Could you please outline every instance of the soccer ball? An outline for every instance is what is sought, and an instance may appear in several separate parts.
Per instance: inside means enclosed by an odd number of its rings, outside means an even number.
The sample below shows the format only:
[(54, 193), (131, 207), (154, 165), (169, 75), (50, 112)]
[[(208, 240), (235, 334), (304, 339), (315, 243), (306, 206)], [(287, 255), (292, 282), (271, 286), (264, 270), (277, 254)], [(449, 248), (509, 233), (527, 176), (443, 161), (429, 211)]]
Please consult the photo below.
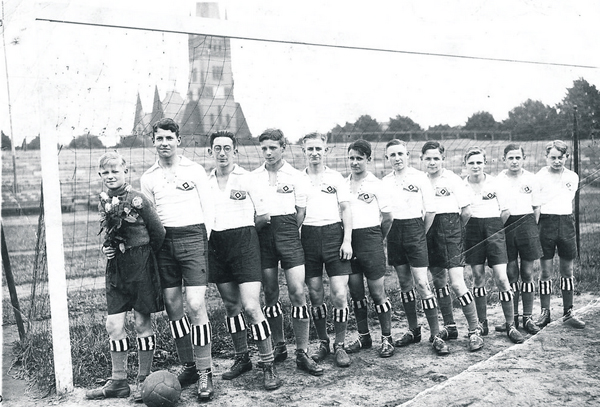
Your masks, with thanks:
[(143, 402), (149, 407), (171, 407), (176, 405), (179, 399), (181, 392), (181, 387), (177, 377), (173, 374), (165, 370), (161, 370), (150, 374), (145, 380), (143, 384), (141, 394)]

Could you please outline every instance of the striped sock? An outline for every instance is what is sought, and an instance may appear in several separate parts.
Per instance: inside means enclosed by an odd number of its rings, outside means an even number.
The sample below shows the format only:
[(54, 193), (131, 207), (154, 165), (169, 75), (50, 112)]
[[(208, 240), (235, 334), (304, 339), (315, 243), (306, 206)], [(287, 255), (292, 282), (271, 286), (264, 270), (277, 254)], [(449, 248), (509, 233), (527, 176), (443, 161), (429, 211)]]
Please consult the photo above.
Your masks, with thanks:
[(427, 299), (423, 299), (422, 302), (423, 309), (430, 328), (430, 333), (432, 337), (436, 335), (439, 331), (439, 327), (438, 312), (436, 301), (434, 297), (432, 297)]
[(334, 308), (334, 320), (335, 342), (337, 344), (344, 343), (346, 334), (347, 326), (348, 315), (349, 311), (347, 307), (342, 309)]
[(269, 324), (271, 330), (272, 338), (275, 343), (285, 342), (284, 334), (283, 319), (283, 311), (281, 302), (277, 301), (275, 305), (271, 306), (267, 306), (263, 308), (264, 314)]
[(375, 307), (378, 317), (380, 324), (382, 335), (387, 337), (391, 335), (391, 313), (392, 305), (389, 299), (386, 298), (386, 301), (382, 304), (376, 304)]
[(534, 282), (523, 282), (521, 289), (521, 295), (523, 306), (523, 316), (528, 317), (532, 315), (533, 311), (533, 306), (535, 290)]
[(169, 321), (172, 335), (174, 339), (179, 359), (182, 364), (190, 363), (194, 363), (194, 351), (192, 345), (190, 333), (191, 327), (187, 316), (185, 316), (181, 319), (176, 321)]
[(458, 299), (462, 307), (463, 313), (467, 320), (470, 332), (473, 332), (478, 326), (478, 322), (477, 313), (473, 297), (470, 291), (468, 291), (462, 295), (458, 297)]
[(209, 322), (200, 326), (196, 325), (192, 325), (192, 343), (194, 347), (195, 360), (198, 370), (204, 371), (212, 368), (211, 345), (211, 327)]
[(520, 295), (521, 291), (519, 286), (519, 282), (518, 281), (510, 284), (511, 288), (513, 292), (514, 315), (517, 316), (519, 315), (519, 307)]
[(565, 314), (573, 307), (574, 287), (574, 278), (572, 277), (567, 278), (561, 277), (561, 288), (563, 300), (563, 304), (564, 314)]
[(513, 295), (511, 290), (507, 291), (499, 292), (499, 297), (505, 318), (506, 322), (511, 326), (514, 322), (514, 316)]
[(365, 334), (369, 333), (368, 319), (367, 298), (363, 298), (357, 301), (352, 301), (358, 332), (361, 334)]
[(155, 334), (147, 337), (137, 338), (137, 349), (139, 365), (138, 368), (138, 377), (140, 378), (144, 377), (144, 378), (150, 374), (156, 343)]
[(111, 378), (114, 380), (122, 380), (127, 379), (127, 365), (128, 351), (130, 347), (129, 340), (127, 337), (119, 340), (109, 340), (111, 358), (112, 370), (112, 374)]
[(296, 346), (297, 350), (302, 350), (307, 351), (309, 342), (309, 334), (310, 322), (308, 308), (306, 304), (301, 306), (292, 306), (292, 324), (294, 331), (296, 342)]
[(401, 292), (401, 298), (406, 317), (409, 325), (409, 329), (414, 330), (419, 326), (416, 308), (416, 300), (414, 290), (411, 290), (407, 292)]
[(439, 308), (442, 314), (444, 325), (451, 325), (455, 324), (453, 313), (452, 298), (450, 295), (450, 289), (448, 285), (445, 285), (443, 288), (436, 289), (436, 293), (438, 301)]
[(246, 322), (242, 313), (232, 317), (226, 317), (226, 325), (229, 333), (230, 333), (235, 351), (237, 355), (245, 354), (248, 350)]
[(327, 319), (327, 307), (325, 303), (320, 305), (311, 307), (311, 312), (313, 317), (313, 321), (316, 329), (318, 338), (322, 340), (330, 339), (328, 337), (326, 325)]
[(550, 309), (550, 302), (552, 290), (552, 280), (544, 281), (540, 280), (539, 283), (539, 288), (541, 308)]
[(270, 337), (271, 333), (269, 327), (269, 325), (265, 319), (257, 324), (251, 326), (252, 335), (257, 345), (259, 352), (259, 357), (261, 362), (266, 363), (270, 363), (274, 361), (273, 350)]
[(478, 318), (480, 322), (487, 320), (487, 292), (485, 287), (473, 287), (473, 294), (475, 302)]

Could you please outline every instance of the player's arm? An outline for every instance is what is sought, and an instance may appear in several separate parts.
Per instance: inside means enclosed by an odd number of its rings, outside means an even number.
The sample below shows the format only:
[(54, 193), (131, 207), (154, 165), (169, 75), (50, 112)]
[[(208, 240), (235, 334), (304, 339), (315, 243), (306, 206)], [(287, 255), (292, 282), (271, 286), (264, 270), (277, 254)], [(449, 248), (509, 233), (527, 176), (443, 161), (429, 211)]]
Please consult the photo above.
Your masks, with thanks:
[(460, 216), (461, 222), (463, 226), (467, 224), (472, 215), (472, 211), (470, 205), (467, 205), (461, 208)]
[(342, 244), (339, 251), (340, 259), (345, 260), (350, 260), (352, 257), (352, 214), (350, 204), (347, 200), (339, 203), (344, 235)]
[(305, 218), (306, 212), (306, 207), (304, 207), (296, 206), (296, 218), (297, 224), (299, 228), (301, 227)]
[(501, 211), (500, 217), (502, 221), (503, 224), (505, 224), (508, 219), (510, 215), (510, 211), (507, 209), (505, 209)]
[(392, 212), (381, 212), (382, 221), (381, 222), (381, 228), (383, 239), (387, 239), (386, 238), (392, 226), (393, 220), (393, 216)]
[[(136, 201), (136, 196), (132, 201), (132, 205), (138, 212), (144, 221), (150, 237), (150, 244), (155, 253), (159, 251), (163, 243), (166, 232), (152, 202), (144, 196), (139, 196), (142, 202)], [(140, 208), (136, 207), (140, 206)]]
[(156, 204), (155, 198), (150, 184), (149, 175), (145, 174), (143, 174), (140, 179), (141, 191), (145, 196), (147, 198), (154, 204)]
[(426, 212), (424, 218), (425, 233), (427, 233), (432, 225), (436, 213), (434, 212)]
[(203, 167), (199, 166), (200, 167), (197, 173), (196, 182), (196, 189), (199, 197), (202, 210), (204, 217), (205, 225), (207, 232), (207, 236), (210, 236), (214, 223), (215, 213), (214, 206), (214, 202), (212, 197), (210, 185), (208, 181), (208, 177)]
[(255, 212), (254, 221), (256, 230), (260, 230), (270, 221), (270, 217), (266, 203), (266, 192), (257, 186), (261, 184), (255, 181), (258, 179), (251, 173), (247, 173), (242, 178), (246, 189), (249, 193), (250, 198), (254, 206)]

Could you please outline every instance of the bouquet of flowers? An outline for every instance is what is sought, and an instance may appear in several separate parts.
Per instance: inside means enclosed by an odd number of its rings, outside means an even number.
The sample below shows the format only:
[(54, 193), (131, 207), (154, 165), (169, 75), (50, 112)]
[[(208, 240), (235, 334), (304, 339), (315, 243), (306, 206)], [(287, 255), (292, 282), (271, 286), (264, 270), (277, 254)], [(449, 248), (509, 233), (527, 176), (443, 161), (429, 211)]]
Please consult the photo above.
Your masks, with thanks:
[(141, 197), (135, 197), (131, 204), (125, 200), (123, 200), (116, 196), (110, 198), (106, 192), (101, 192), (99, 196), (100, 200), (99, 206), (100, 218), (100, 230), (98, 235), (105, 231), (103, 246), (118, 248), (122, 253), (125, 252), (125, 246), (126, 240), (122, 233), (123, 222), (135, 223), (139, 215), (137, 209), (141, 208)]

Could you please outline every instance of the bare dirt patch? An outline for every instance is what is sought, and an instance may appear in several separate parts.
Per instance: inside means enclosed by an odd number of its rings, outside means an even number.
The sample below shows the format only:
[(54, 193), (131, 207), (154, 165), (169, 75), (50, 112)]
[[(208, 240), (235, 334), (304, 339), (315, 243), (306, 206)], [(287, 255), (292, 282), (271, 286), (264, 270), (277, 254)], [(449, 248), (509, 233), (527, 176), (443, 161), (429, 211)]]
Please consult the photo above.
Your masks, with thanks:
[[(220, 376), (232, 363), (231, 358), (214, 358), (215, 386), (215, 399), (208, 405), (217, 406), (249, 405), (272, 406), (394, 406), (402, 404), (446, 406), (473, 405), (497, 405), (509, 402), (511, 406), (520, 405), (550, 405), (579, 406), (600, 405), (600, 300), (590, 293), (576, 297), (576, 304), (588, 326), (582, 331), (571, 330), (556, 322), (521, 345), (513, 345), (504, 334), (494, 332), (493, 325), (503, 320), (500, 306), (489, 307), (490, 333), (485, 339), (485, 348), (473, 354), (467, 351), (466, 325), (459, 309), (455, 310), (459, 331), (459, 340), (449, 342), (451, 354), (445, 357), (436, 356), (427, 340), (430, 333), (423, 331), (423, 342), (397, 350), (395, 355), (387, 359), (378, 358), (376, 347), (351, 356), (353, 365), (345, 369), (337, 368), (331, 357), (322, 363), (326, 373), (318, 378), (296, 370), (292, 347), (288, 344), (289, 358), (277, 366), (278, 372), (285, 382), (284, 386), (272, 393), (262, 390), (262, 372), (255, 369), (232, 381), (223, 381)], [(5, 380), (3, 392), (4, 405), (30, 407), (51, 404), (88, 407), (129, 406), (135, 405), (128, 399), (97, 401), (84, 400), (85, 389), (78, 389), (64, 398), (34, 399), (31, 394), (23, 394), (22, 390), (13, 391)], [(179, 406), (197, 405), (194, 387), (183, 390)], [(394, 337), (398, 337), (406, 327), (405, 320), (397, 315), (393, 324)], [(563, 314), (561, 298), (552, 298), (552, 309), (553, 320)], [(348, 332), (348, 339), (356, 333)], [(534, 310), (540, 310), (537, 302)]]

